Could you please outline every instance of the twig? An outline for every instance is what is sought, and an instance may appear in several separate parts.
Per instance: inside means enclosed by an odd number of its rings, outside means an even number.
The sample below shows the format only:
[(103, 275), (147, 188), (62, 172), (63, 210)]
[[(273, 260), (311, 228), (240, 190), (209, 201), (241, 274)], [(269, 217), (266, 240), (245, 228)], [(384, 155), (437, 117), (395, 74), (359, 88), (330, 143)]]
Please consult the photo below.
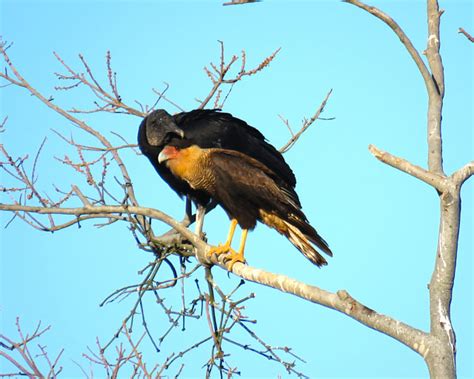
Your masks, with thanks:
[(329, 98), (332, 93), (332, 88), (328, 93), (323, 101), (318, 108), (313, 116), (308, 120), (306, 120), (300, 130), (295, 134), (293, 132), (287, 120), (280, 116), (280, 117), (288, 128), (292, 136), (288, 142), (278, 150), (282, 153), (284, 153), (291, 149), (304, 132), (318, 119), (320, 115), (323, 111)]
[(233, 1), (223, 3), (224, 6), (233, 5), (247, 4), (250, 3), (260, 2), (263, 0), (231, 0)]
[(474, 43), (474, 37), (467, 32), (464, 28), (460, 27), (458, 30), (458, 33), (460, 33), (464, 35), (470, 42)]

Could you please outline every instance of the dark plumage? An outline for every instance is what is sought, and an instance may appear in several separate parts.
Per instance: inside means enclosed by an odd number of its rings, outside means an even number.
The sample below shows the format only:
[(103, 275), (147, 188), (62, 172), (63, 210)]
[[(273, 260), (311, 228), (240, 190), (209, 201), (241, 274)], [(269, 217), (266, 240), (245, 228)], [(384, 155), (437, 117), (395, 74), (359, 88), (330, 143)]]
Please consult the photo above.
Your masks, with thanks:
[[(328, 264), (320, 252), (333, 256), (327, 244), (310, 224), (301, 209), (301, 204), (295, 191), (296, 179), (291, 169), (277, 150), (267, 142), (260, 132), (243, 121), (229, 114), (213, 110), (196, 110), (171, 116), (165, 110), (158, 110), (151, 113), (141, 123), (138, 135), (139, 148), (149, 159), (162, 178), (181, 196), (186, 195), (199, 205), (204, 206), (212, 199), (223, 207), (231, 220), (229, 235), (225, 244), (212, 248), (211, 253), (230, 253), (231, 267), (236, 262), (244, 262), (244, 248), (248, 230), (253, 230), (258, 220), (285, 235), (310, 261), (319, 266)], [(243, 229), (240, 250), (236, 252), (230, 247), (237, 223)]]
[(206, 192), (191, 188), (187, 182), (171, 174), (167, 166), (158, 164), (158, 156), (165, 145), (184, 139), (188, 146), (194, 144), (203, 148), (219, 148), (238, 151), (256, 159), (276, 173), (292, 192), (296, 202), (299, 204), (298, 197), (294, 191), (296, 180), (292, 171), (278, 151), (266, 141), (264, 136), (256, 129), (239, 119), (229, 114), (214, 110), (195, 110), (188, 112), (183, 112), (172, 116), (163, 110), (157, 110), (150, 113), (141, 123), (138, 134), (138, 143), (143, 154), (147, 156), (159, 174), (179, 196), (186, 195), (199, 204), (205, 205), (209, 202), (210, 198)]
[[(203, 149), (196, 145), (189, 146), (189, 142), (184, 139), (171, 141), (161, 152), (158, 159), (160, 164), (166, 164), (172, 174), (184, 180), (194, 189), (202, 191), (223, 207), (232, 221), (228, 239), (224, 245), (216, 247), (212, 252), (220, 253), (231, 252), (231, 265), (237, 261), (244, 262), (243, 254), (247, 232), (255, 227), (257, 220), (276, 230), (287, 237), (293, 245), (305, 255), (310, 261), (319, 266), (328, 264), (320, 252), (332, 255), (331, 251), (326, 243), (308, 222), (293, 189), (288, 186), (286, 182), (266, 166), (257, 160), (239, 152), (226, 149), (213, 148)], [(236, 223), (240, 225), (244, 231), (239, 252), (233, 251), (230, 247)]]

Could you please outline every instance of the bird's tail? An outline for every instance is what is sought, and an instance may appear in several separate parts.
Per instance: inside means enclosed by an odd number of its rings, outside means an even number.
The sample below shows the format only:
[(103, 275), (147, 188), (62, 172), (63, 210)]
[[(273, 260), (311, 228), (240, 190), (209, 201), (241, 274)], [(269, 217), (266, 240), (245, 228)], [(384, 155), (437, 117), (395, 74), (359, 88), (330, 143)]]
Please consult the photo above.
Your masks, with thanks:
[(332, 257), (332, 252), (326, 242), (316, 231), (311, 225), (304, 221), (299, 219), (288, 221), (282, 220), (287, 228), (287, 233), (284, 233), (292, 244), (307, 258), (313, 263), (318, 266), (327, 265), (327, 261), (313, 245), (315, 245), (321, 251)]
[(275, 229), (280, 233), (286, 236), (293, 245), (307, 258), (314, 264), (320, 267), (320, 266), (327, 265), (327, 260), (321, 255), (321, 251), (329, 256), (333, 255), (327, 243), (306, 220), (293, 214), (289, 215), (285, 220), (273, 213), (268, 213), (260, 209), (260, 216), (262, 221), (267, 225)]

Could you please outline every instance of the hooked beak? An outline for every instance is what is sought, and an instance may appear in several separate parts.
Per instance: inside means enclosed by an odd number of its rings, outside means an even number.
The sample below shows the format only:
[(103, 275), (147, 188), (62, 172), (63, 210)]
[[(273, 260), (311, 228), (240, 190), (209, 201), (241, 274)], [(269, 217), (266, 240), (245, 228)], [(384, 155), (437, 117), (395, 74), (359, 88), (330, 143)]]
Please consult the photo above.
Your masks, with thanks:
[(158, 156), (158, 160), (159, 164), (160, 164), (169, 160), (177, 157), (178, 153), (178, 149), (177, 149), (174, 147), (170, 146), (166, 146), (159, 154)]
[(179, 136), (182, 138), (180, 139), (184, 139), (185, 136), (184, 132), (181, 128), (177, 128), (174, 130), (174, 134), (175, 133)]
[(168, 160), (169, 158), (165, 151), (163, 149), (158, 156), (158, 163), (160, 164)]
[(176, 135), (180, 137), (182, 139), (184, 139), (185, 135), (184, 136), (184, 131), (180, 128), (173, 122), (172, 124), (168, 124), (165, 129), (167, 134), (171, 133)]

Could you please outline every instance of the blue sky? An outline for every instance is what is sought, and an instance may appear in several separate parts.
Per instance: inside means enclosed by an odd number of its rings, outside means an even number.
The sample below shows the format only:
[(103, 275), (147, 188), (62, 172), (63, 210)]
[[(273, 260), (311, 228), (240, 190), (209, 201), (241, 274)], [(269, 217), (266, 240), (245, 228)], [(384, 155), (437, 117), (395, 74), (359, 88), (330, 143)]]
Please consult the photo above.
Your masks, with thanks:
[[(287, 275), (332, 291), (344, 289), (369, 307), (424, 330), (429, 330), (427, 285), (431, 275), (437, 241), (438, 197), (430, 187), (375, 160), (366, 148), (371, 144), (426, 167), (426, 94), (422, 79), (400, 42), (384, 24), (355, 7), (341, 2), (319, 1), (294, 2), (271, 0), (245, 6), (222, 7), (219, 1), (71, 1), (0, 1), (1, 6), (1, 35), (14, 46), (8, 52), (20, 71), (40, 90), (65, 107), (90, 104), (93, 98), (85, 91), (55, 93), (55, 72), (62, 70), (51, 52), (56, 51), (69, 63), (79, 69), (78, 53), (82, 53), (101, 78), (105, 79), (105, 52), (110, 49), (121, 92), (126, 102), (153, 103), (156, 97), (150, 88), (164, 88), (163, 82), (169, 83), (168, 97), (189, 111), (197, 106), (196, 98), (204, 99), (211, 85), (202, 68), (219, 57), (219, 40), (224, 42), (228, 57), (245, 49), (249, 69), (280, 47), (280, 53), (266, 70), (237, 84), (224, 108), (262, 131), (275, 146), (282, 146), (290, 136), (278, 115), (288, 118), (296, 130), (304, 117), (311, 116), (331, 87), (333, 92), (323, 116), (336, 118), (332, 121), (318, 121), (285, 157), (298, 178), (297, 190), (308, 218), (329, 243), (335, 254), (326, 268), (316, 269), (288, 241), (262, 225), (249, 235), (246, 256), (251, 265)], [(15, 316), (20, 316), (25, 329), (32, 329), (38, 320), (53, 327), (42, 342), (54, 353), (64, 346), (64, 377), (82, 377), (76, 362), (88, 367), (80, 354), (95, 344), (96, 336), (105, 341), (117, 330), (131, 302), (98, 307), (103, 298), (115, 289), (140, 281), (137, 272), (152, 258), (140, 250), (124, 224), (96, 230), (92, 222), (51, 235), (39, 232), (17, 221), (1, 232), (1, 299), (0, 303), (1, 333), (13, 336)], [(257, 297), (247, 303), (246, 314), (259, 321), (255, 328), (269, 344), (291, 346), (307, 363), (297, 367), (311, 377), (425, 377), (429, 374), (422, 359), (404, 346), (340, 314), (266, 288), (248, 283), (239, 290), (242, 297), (253, 291)], [(473, 4), (469, 1), (444, 1), (441, 40), (446, 80), (443, 132), (445, 172), (450, 173), (473, 158), (473, 45), (457, 32), (460, 26), (473, 33)], [(12, 155), (34, 154), (45, 136), (49, 136), (40, 161), (39, 186), (46, 192), (54, 192), (53, 184), (66, 188), (79, 180), (53, 157), (73, 153), (50, 130), (56, 129), (86, 141), (72, 126), (20, 89), (9, 87), (1, 89), (2, 118), (9, 115), (7, 129), (0, 137)], [(457, 335), (458, 377), (472, 377), (472, 280), (473, 180), (465, 184), (457, 271), (451, 315)], [(141, 205), (159, 208), (180, 219), (184, 205), (154, 172), (145, 157), (124, 154)], [(421, 1), (380, 1), (370, 2), (390, 14), (409, 35), (419, 52), (426, 46), (425, 2)], [(232, 361), (241, 369), (243, 377), (266, 377), (287, 376), (281, 366), (229, 346)], [(208, 332), (205, 319), (190, 323), (186, 332), (175, 330), (162, 346), (161, 356), (149, 351), (150, 362), (161, 363), (169, 353), (190, 345)], [(107, 136), (114, 130), (134, 143), (140, 119), (131, 116), (101, 115), (87, 117), (91, 124)], [(221, 242), (228, 228), (227, 216), (219, 209), (206, 218), (206, 232), (211, 243)], [(184, 377), (202, 377), (209, 350), (207, 345), (185, 357)], [(147, 307), (154, 329), (161, 334), (167, 323), (151, 300)], [(223, 287), (230, 288), (239, 280), (221, 273), (216, 278)], [(170, 302), (180, 300), (179, 292), (166, 294)], [(10, 218), (8, 214), (0, 214), (2, 228)], [(170, 112), (178, 111), (171, 104), (161, 103)], [(169, 372), (174, 376), (180, 364)], [(197, 276), (204, 283), (202, 271)]]

